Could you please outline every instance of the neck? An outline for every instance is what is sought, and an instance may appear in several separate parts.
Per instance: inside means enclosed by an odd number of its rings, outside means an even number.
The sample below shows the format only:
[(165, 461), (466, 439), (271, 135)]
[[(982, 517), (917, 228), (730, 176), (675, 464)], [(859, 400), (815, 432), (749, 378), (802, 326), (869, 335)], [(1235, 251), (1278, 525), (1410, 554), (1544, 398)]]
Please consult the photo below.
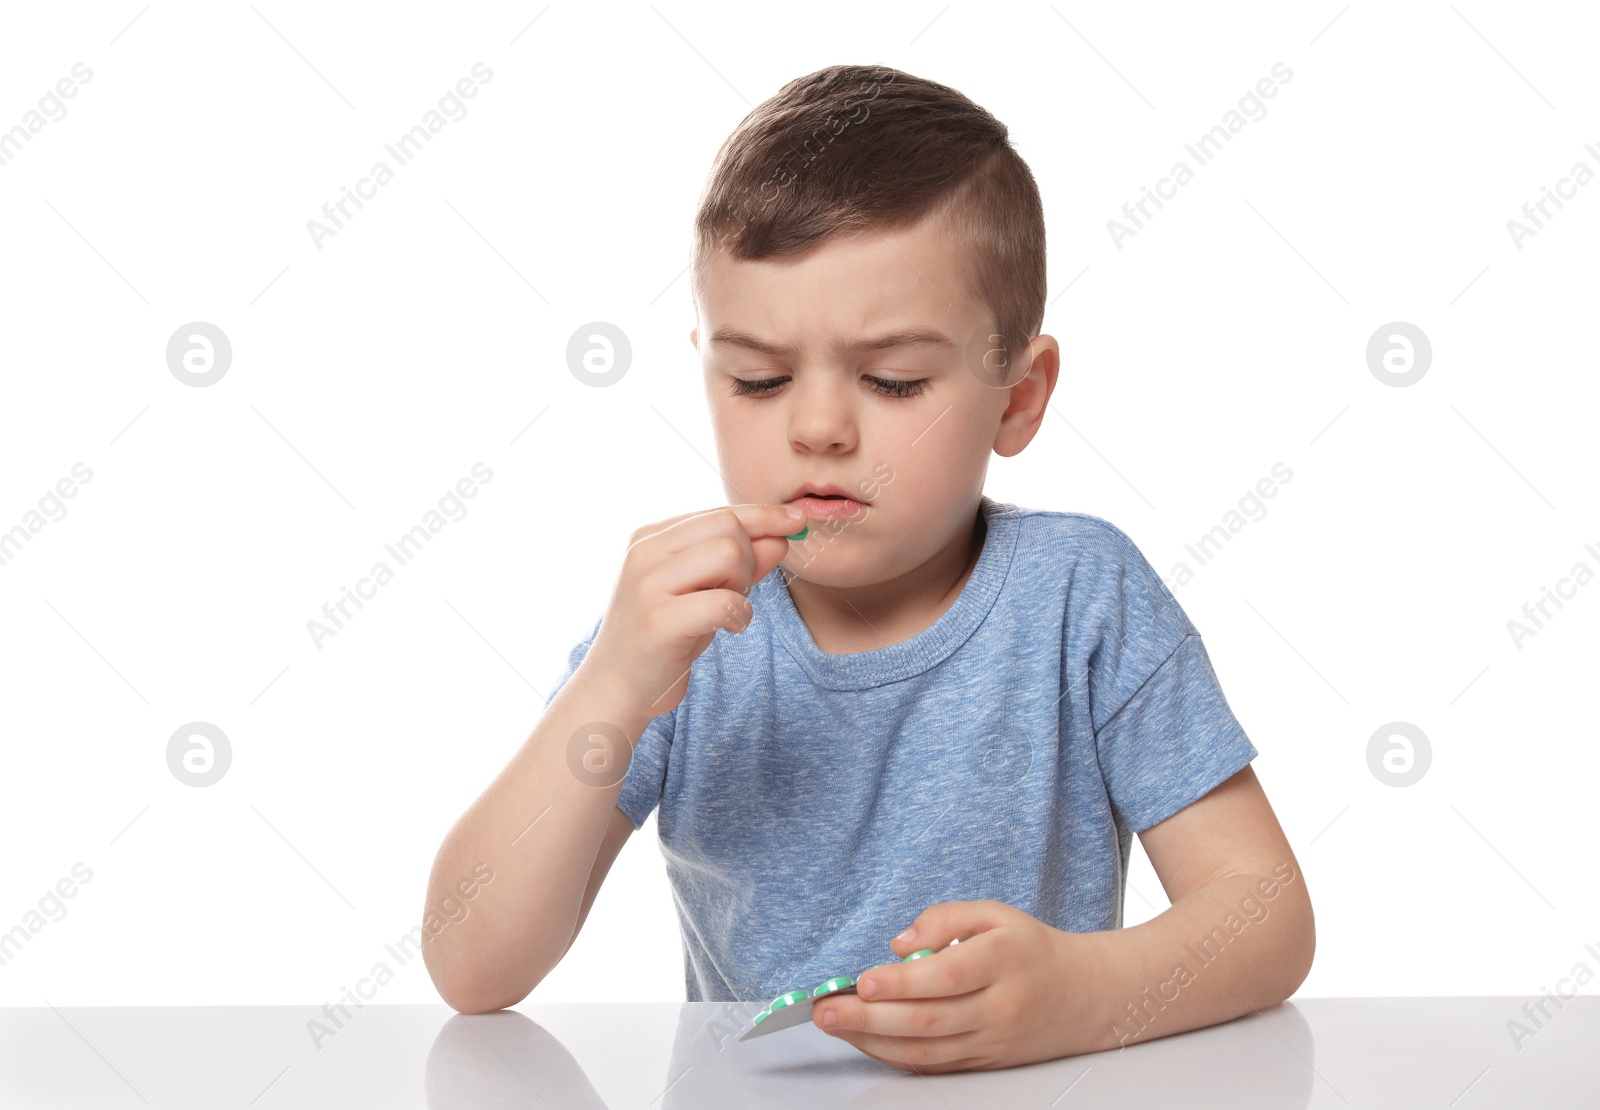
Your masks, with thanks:
[(785, 573), (784, 577), (797, 612), (819, 642), (825, 638), (833, 642), (865, 644), (859, 650), (888, 646), (913, 637), (935, 622), (957, 600), (981, 553), (988, 526), (979, 510), (971, 528), (957, 535), (928, 561), (893, 579), (858, 587), (828, 587)]

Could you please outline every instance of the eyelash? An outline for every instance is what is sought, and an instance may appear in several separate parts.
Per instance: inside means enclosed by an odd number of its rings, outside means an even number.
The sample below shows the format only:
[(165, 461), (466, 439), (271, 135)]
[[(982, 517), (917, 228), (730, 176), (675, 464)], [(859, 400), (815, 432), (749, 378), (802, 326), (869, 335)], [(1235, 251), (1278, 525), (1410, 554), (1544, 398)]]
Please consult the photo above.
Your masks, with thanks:
[[(884, 379), (868, 376), (867, 380), (873, 383), (874, 391), (885, 397), (908, 398), (920, 395), (926, 388), (927, 378), (906, 381)], [(734, 379), (732, 395), (761, 397), (775, 393), (778, 385), (787, 380), (782, 377), (756, 380)]]

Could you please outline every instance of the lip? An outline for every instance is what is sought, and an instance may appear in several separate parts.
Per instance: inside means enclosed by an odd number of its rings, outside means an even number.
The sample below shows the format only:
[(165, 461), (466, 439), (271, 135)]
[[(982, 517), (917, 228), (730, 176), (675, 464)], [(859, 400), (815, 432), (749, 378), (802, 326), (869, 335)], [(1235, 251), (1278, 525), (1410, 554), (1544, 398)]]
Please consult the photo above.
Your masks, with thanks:
[[(801, 508), (806, 512), (808, 519), (825, 520), (857, 517), (868, 503), (854, 497), (842, 487), (828, 483), (806, 483), (794, 491), (787, 503)], [(831, 498), (817, 495), (836, 495)]]
[(847, 490), (837, 485), (829, 483), (805, 483), (791, 493), (790, 501), (798, 501), (810, 495), (830, 495), (840, 498), (847, 499), (860, 503), (865, 503)]
[(810, 519), (830, 519), (855, 517), (866, 507), (867, 503), (848, 498), (829, 499), (807, 496), (801, 496), (786, 503), (802, 508)]

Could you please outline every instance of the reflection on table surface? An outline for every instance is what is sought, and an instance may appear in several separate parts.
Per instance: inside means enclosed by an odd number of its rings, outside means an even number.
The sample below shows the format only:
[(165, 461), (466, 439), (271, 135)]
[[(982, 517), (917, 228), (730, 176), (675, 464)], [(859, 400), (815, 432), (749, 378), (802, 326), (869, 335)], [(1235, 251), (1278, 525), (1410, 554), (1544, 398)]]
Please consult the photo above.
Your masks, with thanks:
[[(735, 1040), (748, 1021), (747, 1009), (736, 1004), (683, 1004), (678, 1015), (667, 1075), (657, 1075), (655, 1087), (626, 1105), (662, 1107), (666, 1110), (770, 1105), (792, 1100), (796, 1106), (861, 1107), (1051, 1107), (1071, 1091), (1075, 1105), (1176, 1105), (1239, 1104), (1240, 1082), (1226, 1077), (1219, 1050), (1248, 1062), (1255, 1105), (1308, 1107), (1314, 1077), (1309, 1064), (1314, 1053), (1310, 1028), (1292, 1005), (1276, 1009), (1272, 1027), (1255, 1017), (1231, 1026), (1103, 1053), (1002, 1070), (919, 1076), (888, 1067), (839, 1040), (807, 1026), (747, 1042)], [(504, 1013), (446, 1021), (427, 1060), (427, 1105), (431, 1108), (536, 1105), (527, 1080), (554, 1106), (606, 1108), (582, 1067), (560, 1042), (524, 1014)], [(626, 1066), (626, 1048), (618, 1045), (614, 1066)]]
[[(464, 1017), (445, 1006), (366, 1005), (329, 1033), (324, 1013), (305, 1007), (16, 1008), (0, 1010), (0, 1106), (339, 1108), (343, 1106), (692, 1108), (809, 1105), (852, 1107), (1260, 1107), (1451, 1106), (1459, 1110), (1506, 1105), (1595, 1106), (1600, 1102), (1600, 998), (1580, 997), (1532, 1024), (1520, 998), (1300, 999), (1214, 1027), (1098, 1053), (996, 1071), (917, 1076), (888, 1067), (809, 1025), (743, 1043), (735, 1039), (760, 1007), (753, 1003), (609, 1004), (526, 1004), (518, 1010)], [(1533, 1033), (1513, 1035), (1512, 1021)]]

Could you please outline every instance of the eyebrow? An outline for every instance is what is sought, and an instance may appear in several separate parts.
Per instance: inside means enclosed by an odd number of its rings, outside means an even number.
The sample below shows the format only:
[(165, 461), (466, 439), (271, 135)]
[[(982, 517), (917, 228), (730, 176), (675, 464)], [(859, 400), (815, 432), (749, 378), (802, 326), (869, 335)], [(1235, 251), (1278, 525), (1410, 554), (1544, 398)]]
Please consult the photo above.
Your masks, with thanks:
[[(954, 350), (956, 345), (948, 336), (930, 327), (915, 326), (874, 338), (858, 340), (853, 343), (836, 342), (832, 347), (832, 353), (838, 354), (917, 346)], [(734, 327), (720, 327), (711, 336), (712, 344), (737, 346), (775, 357), (791, 357), (799, 352), (794, 345), (771, 343)]]

